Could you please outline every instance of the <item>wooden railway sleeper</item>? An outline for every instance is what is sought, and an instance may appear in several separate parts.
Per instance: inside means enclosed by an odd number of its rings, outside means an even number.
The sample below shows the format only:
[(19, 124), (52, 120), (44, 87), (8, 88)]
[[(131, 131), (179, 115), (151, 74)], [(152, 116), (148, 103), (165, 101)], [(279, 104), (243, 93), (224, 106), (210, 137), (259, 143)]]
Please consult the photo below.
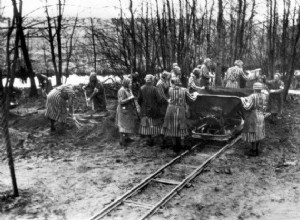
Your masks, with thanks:
[(123, 201), (123, 203), (127, 205), (141, 207), (146, 209), (150, 209), (154, 207), (154, 206), (150, 204), (142, 203), (126, 199), (126, 200)]

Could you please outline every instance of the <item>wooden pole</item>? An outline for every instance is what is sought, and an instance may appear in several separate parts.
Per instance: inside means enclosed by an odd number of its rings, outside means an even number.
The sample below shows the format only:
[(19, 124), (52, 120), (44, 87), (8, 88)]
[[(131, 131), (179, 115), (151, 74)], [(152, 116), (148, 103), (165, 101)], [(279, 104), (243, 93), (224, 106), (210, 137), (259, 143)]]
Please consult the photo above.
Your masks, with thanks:
[(1, 99), (1, 114), (2, 116), (1, 125), (3, 129), (3, 135), (4, 143), (6, 150), (7, 154), (8, 162), (9, 167), (12, 181), (13, 191), (13, 195), (16, 197), (20, 196), (19, 195), (16, 178), (15, 174), (14, 163), (11, 145), (9, 133), (8, 124), (8, 118), (7, 120), (8, 114), (8, 107), (7, 96), (5, 98), (4, 94), (2, 94)]

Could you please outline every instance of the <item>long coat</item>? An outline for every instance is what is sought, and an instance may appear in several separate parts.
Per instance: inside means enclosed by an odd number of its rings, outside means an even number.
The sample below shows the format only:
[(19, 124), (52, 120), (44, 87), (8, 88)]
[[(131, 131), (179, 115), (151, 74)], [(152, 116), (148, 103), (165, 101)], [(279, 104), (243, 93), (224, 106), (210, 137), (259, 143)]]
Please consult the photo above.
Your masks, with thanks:
[(157, 83), (156, 85), (159, 96), (160, 94), (161, 102), (159, 106), (160, 112), (160, 114), (163, 121), (168, 105), (168, 101), (169, 97), (168, 91), (169, 92), (170, 85), (166, 80), (160, 79)]
[(118, 104), (116, 118), (116, 123), (119, 129), (120, 134), (121, 133), (136, 133), (138, 128), (138, 119), (137, 112), (135, 108), (134, 99), (129, 100), (125, 100), (128, 98), (132, 95), (132, 91), (123, 87), (121, 87), (118, 92)]
[(161, 123), (162, 125), (160, 118), (161, 118), (160, 109), (159, 107), (161, 102), (161, 98), (155, 86), (148, 84), (144, 84), (140, 89), (138, 99), (138, 103), (141, 107), (141, 112), (140, 114), (141, 118), (141, 122), (140, 126), (139, 133), (143, 135), (156, 135), (160, 134), (161, 130)]

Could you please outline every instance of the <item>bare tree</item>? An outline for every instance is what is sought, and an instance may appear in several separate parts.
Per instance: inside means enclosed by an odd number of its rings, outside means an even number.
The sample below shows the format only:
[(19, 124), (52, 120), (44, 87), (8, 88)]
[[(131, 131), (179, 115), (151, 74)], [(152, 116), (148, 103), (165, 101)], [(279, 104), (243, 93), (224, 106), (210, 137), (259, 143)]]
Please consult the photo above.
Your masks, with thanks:
[[(294, 12), (293, 22), (292, 29), (292, 39), (291, 43), (292, 53), (290, 59), (291, 57), (291, 63), (290, 67), (288, 71), (288, 75), (285, 83), (284, 94), (284, 99), (285, 101), (287, 96), (294, 74), (295, 68), (297, 55), (299, 52), (298, 46), (300, 37), (300, 7), (299, 5), (297, 10), (295, 7)], [(296, 17), (297, 14), (297, 19)], [(295, 22), (296, 20), (296, 24)]]
[[(35, 75), (32, 67), (31, 60), (30, 61), (28, 50), (24, 33), (23, 28), (23, 21), (22, 17), (21, 12), (18, 11), (16, 0), (12, 0), (14, 11), (14, 13), (16, 17), (16, 23), (17, 31), (19, 34), (21, 47), (23, 54), (24, 59), (29, 76), (31, 85), (30, 90), (30, 96), (37, 96), (37, 89), (34, 78)], [(20, 0), (20, 4), (22, 4), (22, 1)]]
[[(19, 194), (16, 177), (15, 172), (14, 164), (14, 160), (12, 152), (8, 123), (9, 99), (9, 94), (11, 94), (11, 88), (9, 88), (7, 83), (6, 82), (6, 86), (1, 89), (0, 92), (0, 112), (1, 124), (3, 135), (3, 140), (7, 155), (9, 168), (11, 176), (12, 183), (13, 189), (13, 194), (16, 198)], [(9, 28), (6, 37), (7, 37), (6, 58), (7, 75), (8, 77), (11, 72), (11, 71), (15, 71), (15, 69), (11, 70), (10, 51), (10, 39), (13, 31), (15, 27), (14, 23), (13, 21), (12, 25), (8, 24)], [(16, 14), (14, 12), (14, 16), (13, 20), (14, 22), (15, 18)], [(7, 76), (7, 80), (8, 82), (8, 78)]]

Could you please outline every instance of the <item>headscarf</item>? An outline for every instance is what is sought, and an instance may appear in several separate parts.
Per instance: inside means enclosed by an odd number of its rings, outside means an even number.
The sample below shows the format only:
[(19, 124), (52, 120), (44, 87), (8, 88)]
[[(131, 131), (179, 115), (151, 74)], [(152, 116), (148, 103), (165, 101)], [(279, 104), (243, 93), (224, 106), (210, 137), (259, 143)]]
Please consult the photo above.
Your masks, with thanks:
[(150, 83), (153, 82), (154, 76), (150, 74), (147, 74), (145, 77), (145, 81), (146, 83)]
[(199, 77), (201, 74), (201, 70), (198, 68), (194, 68), (192, 72), (195, 76)]
[(91, 72), (89, 78), (89, 79), (92, 83), (92, 81), (97, 81), (97, 73), (95, 72)]
[(211, 59), (209, 58), (205, 58), (203, 63), (207, 65), (210, 61), (211, 63)]
[(163, 71), (161, 74), (161, 78), (166, 79), (168, 79), (171, 75), (171, 73), (166, 71)]
[(274, 76), (276, 76), (276, 75), (280, 78), (281, 78), (281, 74), (279, 73), (275, 73)]
[(177, 66), (179, 65), (177, 63), (173, 63), (172, 65), (173, 69)]
[(122, 86), (125, 88), (129, 88), (129, 86), (132, 81), (132, 79), (128, 77), (124, 77), (122, 82)]
[(175, 66), (174, 68), (174, 72), (176, 76), (177, 75), (180, 74), (181, 68), (179, 66)]
[(253, 89), (256, 90), (261, 90), (265, 89), (265, 87), (263, 83), (259, 82), (255, 82), (253, 85)]
[(236, 65), (240, 67), (243, 65), (243, 61), (241, 60), (236, 60), (234, 63), (234, 65)]

